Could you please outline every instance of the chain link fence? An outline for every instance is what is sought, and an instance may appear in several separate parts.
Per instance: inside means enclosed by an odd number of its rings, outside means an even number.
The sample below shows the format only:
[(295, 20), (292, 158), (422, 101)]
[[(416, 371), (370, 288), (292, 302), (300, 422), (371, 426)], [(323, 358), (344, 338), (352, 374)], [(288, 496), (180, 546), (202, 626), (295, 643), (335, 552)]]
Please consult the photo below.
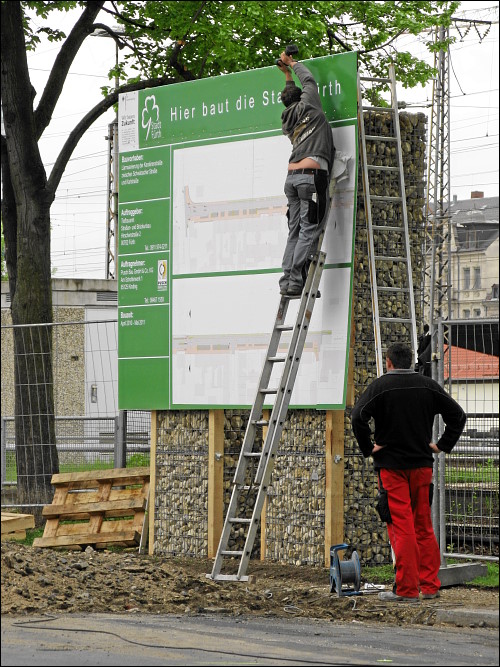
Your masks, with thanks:
[(2, 507), (15, 507), (28, 512), (51, 501), (42, 490), (44, 485), (50, 487), (50, 479), (55, 472), (74, 472), (117, 467), (149, 465), (150, 447), (150, 413), (142, 411), (119, 412), (117, 397), (117, 319), (97, 321), (71, 321), (42, 325), (16, 326), (2, 323), (1, 331), (2, 383), (1, 428), (1, 457)]

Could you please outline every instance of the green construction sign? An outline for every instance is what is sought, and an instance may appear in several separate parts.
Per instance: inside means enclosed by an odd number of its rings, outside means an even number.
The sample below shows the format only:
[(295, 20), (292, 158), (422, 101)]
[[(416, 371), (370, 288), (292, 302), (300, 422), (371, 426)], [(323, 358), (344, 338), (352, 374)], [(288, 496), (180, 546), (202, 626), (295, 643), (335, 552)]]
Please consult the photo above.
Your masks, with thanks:
[[(119, 409), (177, 409), (251, 406), (279, 299), (278, 284), (282, 254), (287, 237), (286, 204), (283, 188), (291, 146), (281, 131), (283, 75), (276, 66), (128, 93), (119, 96), (118, 325)], [(313, 318), (291, 404), (296, 407), (343, 407), (345, 401), (352, 279), (355, 198), (357, 183), (357, 60), (355, 52), (304, 61), (315, 77), (325, 113), (331, 123), (336, 149), (334, 172), (336, 187), (324, 245), (327, 255), (322, 288), (324, 305)]]

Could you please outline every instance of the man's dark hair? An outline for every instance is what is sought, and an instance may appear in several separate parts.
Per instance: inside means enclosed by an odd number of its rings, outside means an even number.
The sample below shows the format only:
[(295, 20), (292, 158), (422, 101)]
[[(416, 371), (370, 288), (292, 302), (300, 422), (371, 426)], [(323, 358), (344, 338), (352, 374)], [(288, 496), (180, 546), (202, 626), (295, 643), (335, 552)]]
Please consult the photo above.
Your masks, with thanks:
[(386, 356), (392, 363), (396, 369), (409, 369), (412, 364), (412, 351), (408, 346), (402, 343), (394, 343), (387, 348)]
[(291, 104), (300, 100), (302, 92), (302, 89), (295, 85), (295, 83), (287, 83), (285, 87), (281, 93), (281, 100), (286, 108), (291, 105)]
[(429, 330), (429, 326), (428, 324), (424, 324), (423, 329), (424, 333), (427, 333)]

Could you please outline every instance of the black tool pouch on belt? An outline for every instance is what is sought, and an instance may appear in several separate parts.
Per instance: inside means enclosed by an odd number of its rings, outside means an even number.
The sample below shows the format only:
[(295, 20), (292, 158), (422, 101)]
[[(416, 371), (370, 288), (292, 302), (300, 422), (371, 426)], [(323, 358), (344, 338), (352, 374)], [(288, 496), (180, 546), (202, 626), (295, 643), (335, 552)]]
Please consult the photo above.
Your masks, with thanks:
[(380, 517), (383, 522), (390, 524), (392, 523), (392, 518), (390, 512), (387, 492), (383, 485), (380, 474), (378, 471), (379, 483), (379, 488), (378, 493), (376, 499), (376, 503), (375, 508)]

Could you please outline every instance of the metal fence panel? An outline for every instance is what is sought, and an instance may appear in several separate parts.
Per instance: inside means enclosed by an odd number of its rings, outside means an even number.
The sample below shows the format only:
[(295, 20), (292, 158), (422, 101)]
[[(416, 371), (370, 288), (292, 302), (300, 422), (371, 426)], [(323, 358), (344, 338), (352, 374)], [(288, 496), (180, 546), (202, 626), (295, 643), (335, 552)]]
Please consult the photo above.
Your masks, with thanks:
[[(150, 413), (145, 411), (119, 412), (117, 398), (117, 320), (59, 322), (48, 325), (32, 325), (20, 327), (3, 324), (1, 330), (2, 354), (2, 425), (1, 448), (2, 476), (2, 507), (38, 508), (46, 504), (46, 499), (38, 493), (37, 475), (45, 472), (39, 466), (28, 482), (28, 494), (20, 497), (18, 476), (20, 459), (25, 453), (27, 457), (35, 446), (39, 448), (56, 446), (58, 462), (50, 471), (71, 472), (117, 467), (149, 465), (150, 449)], [(35, 342), (43, 338), (47, 342), (46, 348), (52, 351), (52, 368), (50, 384), (43, 382), (33, 359), (37, 353)], [(15, 391), (23, 377), (28, 385), (21, 390), (30, 400), (28, 405), (18, 399), (23, 414), (22, 425), (30, 428), (18, 429), (16, 444), (15, 409)], [(43, 438), (45, 421), (54, 425), (52, 437)], [(51, 392), (54, 398), (52, 409), (46, 398)], [(30, 364), (34, 364), (29, 375), (25, 373)], [(27, 342), (20, 346), (19, 340)], [(44, 365), (50, 361), (44, 358)]]
[(444, 515), (441, 520), (445, 527), (447, 553), (466, 554), (478, 557), (487, 556), (498, 556), (499, 534), (499, 383), (498, 322), (485, 320), (444, 322), (444, 341), (443, 360), (445, 389), (462, 405), (467, 414), (467, 423), (460, 439), (451, 454), (445, 457), (444, 490)]

